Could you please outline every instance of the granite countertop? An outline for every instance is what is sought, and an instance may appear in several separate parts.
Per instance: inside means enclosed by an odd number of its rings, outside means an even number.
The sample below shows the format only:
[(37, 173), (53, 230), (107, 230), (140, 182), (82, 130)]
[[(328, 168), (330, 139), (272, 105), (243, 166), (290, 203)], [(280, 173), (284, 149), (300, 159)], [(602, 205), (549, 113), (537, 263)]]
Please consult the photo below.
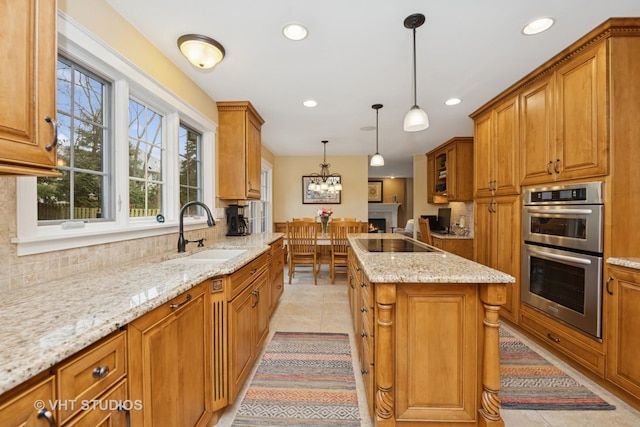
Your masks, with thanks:
[(170, 254), (164, 259), (118, 270), (111, 269), (80, 277), (72, 277), (20, 288), (5, 294), (0, 302), (0, 340), (3, 344), (0, 348), (0, 394), (5, 392), (81, 350), (155, 308), (211, 277), (232, 273), (269, 249), (269, 244), (282, 237), (283, 233), (270, 233), (224, 238), (203, 249), (247, 249), (245, 253), (218, 264), (203, 264), (181, 263), (174, 260), (187, 256), (197, 251), (181, 254)]
[(634, 269), (640, 270), (640, 258), (636, 257), (609, 257), (606, 262), (609, 264), (626, 267)]
[(444, 239), (461, 240), (473, 240), (473, 236), (467, 235), (459, 235), (451, 233), (442, 233), (434, 231), (431, 231), (431, 233), (432, 237)]
[(401, 283), (515, 283), (515, 278), (507, 274), (453, 254), (434, 248), (435, 252), (368, 252), (357, 243), (356, 239), (397, 239), (414, 240), (400, 234), (377, 234), (362, 233), (349, 235), (349, 240), (353, 251), (360, 262), (368, 278), (372, 282)]

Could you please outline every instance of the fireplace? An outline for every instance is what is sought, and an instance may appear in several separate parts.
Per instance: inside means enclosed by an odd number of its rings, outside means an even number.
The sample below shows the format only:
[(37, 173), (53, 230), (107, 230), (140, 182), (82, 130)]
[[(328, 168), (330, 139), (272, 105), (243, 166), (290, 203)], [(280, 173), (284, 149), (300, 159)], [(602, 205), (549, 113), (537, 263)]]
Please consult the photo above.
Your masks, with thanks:
[(368, 203), (368, 218), (374, 218), (378, 219), (385, 218), (385, 223), (382, 229), (379, 227), (382, 232), (386, 232), (391, 233), (393, 229), (398, 227), (397, 220), (398, 222), (398, 211), (400, 204), (398, 203)]
[(368, 220), (369, 224), (368, 229), (369, 233), (384, 233), (386, 229), (386, 219), (384, 218), (369, 218)]

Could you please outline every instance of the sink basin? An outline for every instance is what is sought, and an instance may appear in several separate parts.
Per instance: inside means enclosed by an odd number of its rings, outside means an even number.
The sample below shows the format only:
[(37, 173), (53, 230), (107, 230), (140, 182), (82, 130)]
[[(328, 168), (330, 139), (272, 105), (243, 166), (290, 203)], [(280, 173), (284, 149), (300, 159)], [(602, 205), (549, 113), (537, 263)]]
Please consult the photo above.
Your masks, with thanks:
[(209, 249), (186, 257), (176, 258), (165, 262), (168, 263), (212, 264), (227, 262), (227, 261), (246, 252), (248, 250), (220, 249)]

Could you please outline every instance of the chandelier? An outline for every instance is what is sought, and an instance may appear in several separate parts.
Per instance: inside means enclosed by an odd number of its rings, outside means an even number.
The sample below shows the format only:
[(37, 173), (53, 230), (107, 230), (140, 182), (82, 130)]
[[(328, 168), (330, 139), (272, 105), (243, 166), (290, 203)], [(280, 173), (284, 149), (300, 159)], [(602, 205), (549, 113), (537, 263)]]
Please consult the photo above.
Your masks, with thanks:
[(334, 193), (342, 190), (341, 179), (340, 175), (330, 173), (329, 169), (330, 165), (326, 161), (326, 149), (327, 139), (322, 141), (324, 151), (323, 162), (319, 165), (321, 169), (320, 173), (311, 173), (310, 175), (312, 178), (308, 186), (308, 190), (313, 191)]

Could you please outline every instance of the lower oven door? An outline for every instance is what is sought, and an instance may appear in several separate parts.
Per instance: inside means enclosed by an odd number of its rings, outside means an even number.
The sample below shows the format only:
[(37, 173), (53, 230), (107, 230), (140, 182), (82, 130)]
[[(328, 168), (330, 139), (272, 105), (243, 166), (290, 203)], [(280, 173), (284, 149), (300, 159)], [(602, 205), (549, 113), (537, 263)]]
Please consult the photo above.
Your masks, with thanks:
[(522, 252), (522, 301), (569, 325), (597, 338), (601, 339), (602, 285), (602, 257), (578, 253), (525, 243)]

